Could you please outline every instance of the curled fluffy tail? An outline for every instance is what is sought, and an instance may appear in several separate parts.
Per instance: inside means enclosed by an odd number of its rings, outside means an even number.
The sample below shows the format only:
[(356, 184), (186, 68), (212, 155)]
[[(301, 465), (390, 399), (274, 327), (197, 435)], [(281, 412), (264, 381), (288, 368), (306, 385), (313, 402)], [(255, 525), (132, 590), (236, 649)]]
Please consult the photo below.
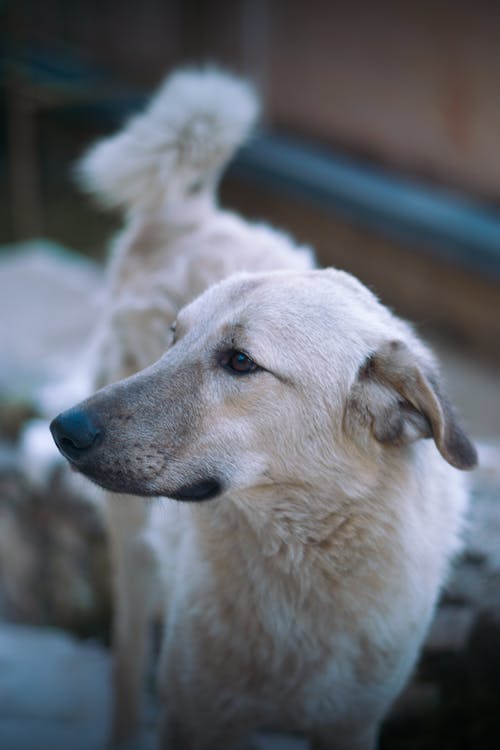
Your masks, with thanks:
[(217, 181), (224, 167), (247, 136), (258, 114), (258, 102), (250, 85), (242, 80), (212, 68), (180, 70), (166, 79), (143, 113), (132, 118), (120, 132), (95, 144), (83, 158), (77, 168), (79, 180), (84, 189), (95, 194), (104, 205), (119, 207), (131, 213), (160, 212), (176, 221), (199, 219), (213, 205)]

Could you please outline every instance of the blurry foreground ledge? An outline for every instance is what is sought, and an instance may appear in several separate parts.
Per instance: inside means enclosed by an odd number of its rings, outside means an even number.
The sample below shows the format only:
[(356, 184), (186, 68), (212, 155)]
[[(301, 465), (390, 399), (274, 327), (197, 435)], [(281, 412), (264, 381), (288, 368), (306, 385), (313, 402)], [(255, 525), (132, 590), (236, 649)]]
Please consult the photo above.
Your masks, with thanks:
[(100, 308), (103, 283), (102, 268), (95, 263), (53, 242), (40, 239), (1, 248), (0, 257), (0, 348), (2, 355), (0, 362), (0, 394), (11, 397), (29, 395), (33, 389), (65, 377), (75, 365), (75, 358), (82, 353), (97, 323)]

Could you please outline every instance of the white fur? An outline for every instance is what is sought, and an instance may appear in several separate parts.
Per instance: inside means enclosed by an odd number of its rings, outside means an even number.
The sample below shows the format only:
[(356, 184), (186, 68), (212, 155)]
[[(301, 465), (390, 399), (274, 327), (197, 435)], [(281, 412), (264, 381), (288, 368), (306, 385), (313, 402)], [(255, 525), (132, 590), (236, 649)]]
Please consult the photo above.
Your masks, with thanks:
[(173, 221), (178, 222), (199, 218), (201, 212), (211, 210), (214, 194), (214, 188), (221, 171), (235, 150), (246, 137), (256, 118), (258, 111), (257, 100), (249, 84), (211, 68), (199, 70), (182, 70), (169, 77), (159, 90), (144, 113), (134, 117), (120, 133), (99, 143), (91, 149), (78, 168), (82, 184), (100, 197), (105, 204), (123, 207), (134, 213), (155, 212), (164, 209)]

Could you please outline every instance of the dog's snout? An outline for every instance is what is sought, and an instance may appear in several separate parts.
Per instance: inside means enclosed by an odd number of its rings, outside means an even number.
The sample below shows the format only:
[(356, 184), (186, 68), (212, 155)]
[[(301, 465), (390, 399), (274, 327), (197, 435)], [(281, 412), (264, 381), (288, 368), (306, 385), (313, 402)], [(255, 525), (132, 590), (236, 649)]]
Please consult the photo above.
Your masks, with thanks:
[(102, 430), (88, 412), (77, 408), (73, 408), (58, 415), (52, 422), (50, 426), (51, 433), (58, 448), (63, 455), (72, 462), (76, 462), (86, 454), (97, 442), (102, 433)]

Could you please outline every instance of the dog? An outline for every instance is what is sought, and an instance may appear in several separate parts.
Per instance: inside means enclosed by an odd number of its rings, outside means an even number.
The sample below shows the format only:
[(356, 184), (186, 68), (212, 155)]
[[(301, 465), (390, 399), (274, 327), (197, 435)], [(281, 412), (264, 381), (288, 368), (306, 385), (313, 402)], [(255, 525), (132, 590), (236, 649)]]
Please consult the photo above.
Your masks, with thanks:
[[(251, 132), (260, 110), (257, 97), (250, 83), (212, 67), (181, 69), (167, 77), (143, 112), (133, 117), (121, 131), (96, 143), (76, 166), (79, 185), (99, 200), (103, 206), (124, 212), (125, 226), (112, 245), (107, 274), (106, 299), (102, 319), (74, 379), (58, 389), (58, 396), (65, 399), (59, 410), (107, 385), (139, 371), (159, 358), (171, 344), (171, 328), (179, 310), (214, 283), (239, 270), (261, 271), (285, 268), (303, 270), (315, 267), (314, 255), (308, 247), (295, 245), (289, 236), (261, 223), (251, 223), (217, 205), (217, 184), (227, 163)], [(112, 745), (132, 740), (139, 727), (141, 695), (150, 650), (150, 622), (164, 610), (160, 561), (163, 554), (163, 514), (138, 498), (106, 492), (101, 499), (108, 525), (113, 572), (113, 710), (111, 733)], [(80, 396), (67, 398), (79, 390)]]
[[(409, 325), (390, 312), (355, 277), (334, 269), (315, 270), (309, 251), (296, 249), (286, 237), (218, 210), (212, 193), (223, 163), (249, 122), (231, 139), (223, 131), (230, 106), (210, 117), (205, 113), (249, 91), (219, 73), (188, 73), (171, 78), (145, 115), (131, 122), (126, 131), (96, 147), (84, 164), (96, 187), (129, 211), (129, 225), (116, 250), (109, 279), (113, 306), (106, 323), (98, 393), (54, 418), (50, 428), (58, 449), (74, 468), (107, 491), (117, 584), (115, 739), (122, 739), (136, 728), (148, 622), (154, 609), (160, 608), (165, 622), (159, 666), (162, 707), (160, 747), (171, 750), (211, 750), (231, 747), (260, 727), (304, 732), (320, 750), (368, 750), (375, 746), (379, 725), (413, 669), (451, 560), (459, 548), (468, 495), (460, 471), (474, 468), (478, 459), (444, 392), (434, 356)], [(201, 94), (213, 74), (228, 97)], [(172, 123), (174, 146), (164, 147), (161, 119)], [(212, 134), (187, 146), (202, 125)], [(206, 148), (221, 133), (226, 149)], [(146, 497), (171, 497), (152, 509)]]
[(109, 491), (175, 498), (183, 504), (164, 506), (169, 534), (164, 571), (167, 581), (165, 608), (166, 625), (160, 669), (165, 713), (161, 748), (225, 748), (258, 725), (308, 732), (316, 739), (314, 747), (368, 750), (374, 746), (378, 725), (413, 668), (452, 555), (457, 551), (467, 498), (458, 469), (473, 469), (477, 457), (442, 391), (433, 357), (408, 326), (386, 310), (362, 284), (340, 270), (237, 275), (215, 285), (178, 314), (174, 344), (158, 361), (142, 372), (106, 388), (57, 418), (51, 426), (57, 445), (75, 468)]

